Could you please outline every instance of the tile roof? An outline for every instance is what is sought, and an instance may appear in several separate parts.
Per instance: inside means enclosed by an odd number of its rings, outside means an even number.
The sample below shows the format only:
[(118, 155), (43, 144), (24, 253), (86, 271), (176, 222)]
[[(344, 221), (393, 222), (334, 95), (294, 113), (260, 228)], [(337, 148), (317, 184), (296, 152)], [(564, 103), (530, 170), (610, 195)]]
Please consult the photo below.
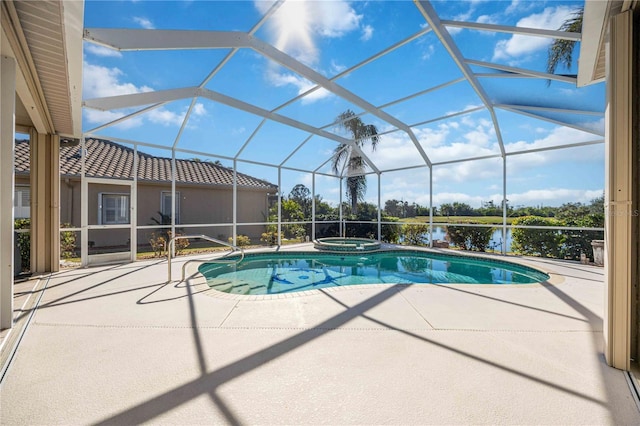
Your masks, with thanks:
[[(86, 175), (93, 177), (127, 179), (132, 179), (134, 153), (133, 149), (124, 146), (110, 141), (97, 139), (88, 139), (86, 143), (87, 152)], [(182, 183), (233, 186), (233, 169), (207, 162), (201, 161), (177, 159), (176, 164), (177, 176), (176, 183)], [(171, 182), (171, 159), (154, 156), (138, 151), (138, 172), (137, 177), (138, 181), (155, 182)], [(60, 167), (61, 175), (68, 176), (80, 176), (81, 169), (80, 146), (60, 147)], [(29, 157), (29, 141), (16, 141), (15, 154), (15, 169), (17, 173), (28, 173), (30, 164)], [(276, 190), (278, 185), (241, 173), (237, 173), (238, 186), (247, 187), (252, 187)]]

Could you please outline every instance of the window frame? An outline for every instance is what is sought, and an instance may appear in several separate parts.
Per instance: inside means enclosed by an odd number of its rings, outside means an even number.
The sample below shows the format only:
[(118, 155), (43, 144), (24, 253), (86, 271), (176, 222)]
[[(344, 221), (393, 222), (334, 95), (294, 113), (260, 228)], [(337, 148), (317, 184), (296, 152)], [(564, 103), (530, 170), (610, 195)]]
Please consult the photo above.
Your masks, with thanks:
[[(171, 198), (172, 191), (160, 190), (160, 212), (164, 215), (171, 217), (171, 211), (165, 213), (165, 198)], [(179, 224), (181, 219), (180, 208), (180, 192), (176, 190), (175, 195), (176, 202), (175, 205), (175, 214), (176, 212), (175, 224)]]
[[(131, 194), (129, 193), (103, 192), (98, 193), (98, 225), (131, 225)], [(126, 205), (125, 209), (126, 213), (126, 221), (107, 221), (106, 219), (105, 196), (110, 197), (115, 196), (126, 199)], [(116, 207), (116, 217), (118, 208)], [(122, 207), (119, 208), (122, 210)]]
[[(31, 196), (30, 185), (20, 184), (16, 184), (14, 190), (14, 204), (13, 202), (14, 210), (14, 219), (30, 219), (30, 212)], [(27, 200), (28, 201), (26, 206), (21, 203), (24, 201), (24, 196), (22, 195), (25, 191), (28, 195)], [(27, 216), (20, 215), (17, 213), (26, 211), (28, 213)]]

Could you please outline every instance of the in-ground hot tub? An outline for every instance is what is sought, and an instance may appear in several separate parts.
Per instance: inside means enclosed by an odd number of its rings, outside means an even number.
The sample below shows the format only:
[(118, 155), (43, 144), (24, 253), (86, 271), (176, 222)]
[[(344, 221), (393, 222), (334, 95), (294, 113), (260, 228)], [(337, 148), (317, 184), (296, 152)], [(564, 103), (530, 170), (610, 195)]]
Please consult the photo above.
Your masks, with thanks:
[(349, 252), (372, 251), (380, 249), (381, 245), (379, 241), (365, 238), (351, 238), (330, 237), (326, 238), (321, 238), (314, 241), (314, 247), (319, 250)]

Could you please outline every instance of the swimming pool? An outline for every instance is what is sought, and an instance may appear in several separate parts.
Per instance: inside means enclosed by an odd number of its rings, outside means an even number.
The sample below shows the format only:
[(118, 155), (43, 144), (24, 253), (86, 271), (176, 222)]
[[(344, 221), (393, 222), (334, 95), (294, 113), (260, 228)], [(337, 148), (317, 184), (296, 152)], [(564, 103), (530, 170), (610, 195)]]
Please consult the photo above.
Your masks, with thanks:
[(199, 271), (207, 280), (207, 284), (212, 288), (226, 293), (256, 295), (288, 293), (330, 287), (380, 283), (397, 284), (444, 284), (449, 283), (472, 284), (529, 284), (542, 282), (549, 279), (548, 275), (535, 269), (505, 261), (460, 255), (447, 255), (416, 250), (386, 250), (362, 254), (309, 252), (261, 253), (246, 254), (243, 260), (237, 263), (205, 263), (199, 267)]

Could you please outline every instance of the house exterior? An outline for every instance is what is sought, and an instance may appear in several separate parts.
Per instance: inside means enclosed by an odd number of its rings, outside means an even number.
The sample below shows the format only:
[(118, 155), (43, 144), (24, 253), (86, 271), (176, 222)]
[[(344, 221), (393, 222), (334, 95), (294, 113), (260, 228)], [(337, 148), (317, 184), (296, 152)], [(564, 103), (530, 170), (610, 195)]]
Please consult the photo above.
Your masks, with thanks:
[[(89, 233), (90, 249), (92, 253), (126, 247), (130, 244), (130, 226), (137, 224), (137, 246), (140, 250), (149, 245), (151, 234), (163, 228), (157, 224), (165, 224), (165, 231), (170, 230), (172, 209), (171, 159), (150, 155), (108, 140), (90, 139), (85, 142), (86, 152), (85, 175), (88, 182), (88, 225), (96, 227)], [(234, 170), (210, 162), (176, 159), (176, 232), (207, 235), (224, 240), (232, 236)], [(268, 216), (269, 196), (277, 193), (278, 187), (266, 181), (237, 172), (237, 212), (238, 234), (246, 235), (256, 243), (264, 231), (264, 225), (240, 225), (246, 223), (265, 222)], [(60, 147), (60, 222), (66, 227), (81, 228), (82, 203), (81, 177), (82, 165), (80, 145)], [(30, 141), (16, 141), (15, 157), (16, 193), (14, 204), (16, 218), (29, 217), (30, 195)], [(137, 170), (134, 187), (134, 159), (137, 155)], [(109, 229), (99, 229), (106, 225)]]

